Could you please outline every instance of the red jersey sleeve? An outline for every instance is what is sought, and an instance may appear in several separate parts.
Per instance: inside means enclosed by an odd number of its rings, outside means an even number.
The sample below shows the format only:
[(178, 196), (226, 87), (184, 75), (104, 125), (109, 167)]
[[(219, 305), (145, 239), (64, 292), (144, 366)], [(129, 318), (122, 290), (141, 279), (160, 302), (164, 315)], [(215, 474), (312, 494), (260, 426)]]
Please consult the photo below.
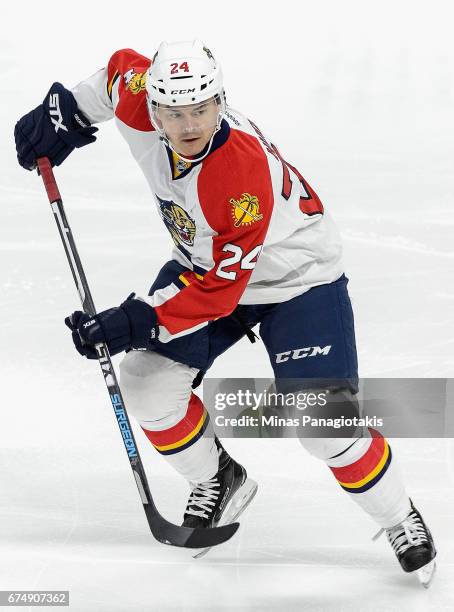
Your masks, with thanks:
[(206, 159), (198, 178), (198, 197), (204, 216), (215, 233), (212, 242), (212, 257), (215, 265), (200, 279), (194, 276), (190, 285), (182, 289), (179, 293), (156, 308), (158, 320), (171, 334), (176, 334), (210, 320), (229, 315), (236, 307), (246, 287), (265, 240), (273, 209), (273, 193), (270, 173), (266, 156), (256, 138), (232, 129), (228, 141)]
[(107, 94), (114, 105), (115, 115), (128, 126), (141, 131), (152, 131), (153, 127), (150, 121), (146, 104), (146, 94), (145, 90), (146, 80), (146, 73), (151, 63), (151, 60), (131, 49), (122, 49), (115, 52), (110, 58), (107, 68)]

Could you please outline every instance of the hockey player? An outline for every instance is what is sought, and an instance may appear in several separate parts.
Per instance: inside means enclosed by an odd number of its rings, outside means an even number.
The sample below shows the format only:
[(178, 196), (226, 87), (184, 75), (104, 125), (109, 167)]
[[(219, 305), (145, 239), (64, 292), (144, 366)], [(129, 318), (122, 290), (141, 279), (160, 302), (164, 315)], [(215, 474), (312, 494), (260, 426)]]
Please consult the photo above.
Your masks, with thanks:
[[(251, 500), (258, 487), (211, 433), (207, 410), (193, 390), (216, 358), (257, 325), (274, 371), (277, 386), (287, 379), (298, 379), (312, 388), (314, 379), (335, 398), (347, 398), (354, 410), (358, 379), (353, 316), (341, 260), (341, 247), (336, 227), (312, 187), (251, 120), (226, 105), (220, 66), (202, 42), (162, 43), (152, 61), (130, 49), (116, 51), (106, 67), (70, 90), (54, 82), (41, 105), (20, 119), (15, 130), (18, 159), (23, 168), (32, 169), (40, 156), (47, 156), (53, 165), (60, 165), (74, 149), (96, 141), (94, 124), (113, 118), (148, 180), (160, 215), (174, 242), (172, 259), (163, 266), (146, 297), (129, 296), (120, 306), (104, 311), (92, 318), (78, 310), (66, 319), (77, 350), (88, 358), (96, 358), (95, 344), (106, 341), (112, 354), (127, 351), (121, 365), (121, 381), (129, 411), (137, 418), (151, 444), (192, 485), (183, 524), (189, 526), (211, 526), (233, 521)], [(301, 438), (302, 444), (329, 467), (341, 487), (385, 531), (403, 569), (408, 572), (426, 568), (424, 581), (429, 582), (436, 553), (430, 533), (406, 492), (387, 441), (377, 432), (365, 431), (348, 438)], [(308, 359), (289, 358), (304, 347), (330, 347), (328, 351), (317, 351)]]

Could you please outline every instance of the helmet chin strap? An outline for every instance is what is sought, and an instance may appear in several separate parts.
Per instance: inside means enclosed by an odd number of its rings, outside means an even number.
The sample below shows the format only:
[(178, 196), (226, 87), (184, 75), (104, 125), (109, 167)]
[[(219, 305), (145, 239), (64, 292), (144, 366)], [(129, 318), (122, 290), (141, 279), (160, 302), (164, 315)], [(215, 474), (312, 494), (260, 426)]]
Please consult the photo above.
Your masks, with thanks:
[(179, 158), (185, 162), (190, 164), (199, 162), (206, 158), (210, 152), (213, 142), (214, 138), (216, 134), (220, 129), (223, 116), (224, 112), (220, 112), (218, 118), (217, 123), (209, 142), (206, 146), (206, 150), (203, 154), (198, 157), (192, 158), (187, 158), (180, 154), (175, 148), (168, 137), (165, 133), (161, 137), (165, 143), (171, 150), (177, 154)]

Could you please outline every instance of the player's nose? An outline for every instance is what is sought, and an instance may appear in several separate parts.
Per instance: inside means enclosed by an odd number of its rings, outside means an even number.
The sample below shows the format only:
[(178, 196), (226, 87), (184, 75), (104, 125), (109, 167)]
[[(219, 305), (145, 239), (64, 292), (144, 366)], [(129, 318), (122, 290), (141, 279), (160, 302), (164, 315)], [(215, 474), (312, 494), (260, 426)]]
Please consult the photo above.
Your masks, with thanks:
[(200, 127), (198, 124), (197, 120), (192, 117), (183, 117), (182, 128), (182, 133), (185, 134), (189, 134), (200, 131)]

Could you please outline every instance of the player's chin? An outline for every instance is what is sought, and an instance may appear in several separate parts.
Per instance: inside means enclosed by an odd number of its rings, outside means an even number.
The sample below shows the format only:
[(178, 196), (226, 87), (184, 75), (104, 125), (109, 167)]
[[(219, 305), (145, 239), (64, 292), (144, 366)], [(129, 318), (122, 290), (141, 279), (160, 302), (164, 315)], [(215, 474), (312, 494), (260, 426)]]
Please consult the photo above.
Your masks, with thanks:
[(205, 142), (203, 138), (198, 137), (198, 138), (183, 140), (179, 142), (179, 150), (182, 155), (196, 156), (198, 154), (203, 150), (205, 146)]

